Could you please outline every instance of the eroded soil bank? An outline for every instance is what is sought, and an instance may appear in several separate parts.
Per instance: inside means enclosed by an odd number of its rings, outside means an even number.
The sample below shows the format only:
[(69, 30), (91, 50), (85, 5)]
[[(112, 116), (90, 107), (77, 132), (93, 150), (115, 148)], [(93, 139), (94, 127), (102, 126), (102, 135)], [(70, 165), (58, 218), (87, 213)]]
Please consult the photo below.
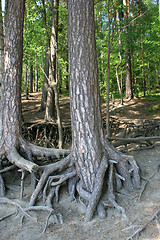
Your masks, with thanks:
[[(63, 216), (64, 224), (55, 224), (54, 219), (50, 218), (50, 224), (45, 233), (43, 233), (48, 213), (43, 211), (37, 212), (30, 212), (30, 215), (38, 219), (37, 221), (23, 216), (22, 212), (12, 205), (8, 204), (0, 204), (0, 240), (76, 240), (100, 240), (104, 239), (113, 240), (127, 240), (141, 226), (146, 225), (145, 229), (137, 237), (137, 239), (144, 240), (160, 240), (158, 218), (150, 221), (155, 212), (160, 208), (160, 174), (159, 170), (160, 158), (160, 142), (156, 142), (154, 148), (146, 150), (130, 151), (129, 154), (133, 155), (138, 161), (142, 167), (143, 171), (143, 178), (141, 184), (141, 189), (137, 192), (122, 192), (116, 194), (117, 200), (120, 205), (126, 209), (128, 220), (123, 219), (121, 215), (116, 209), (110, 208), (106, 209), (107, 213), (107, 219), (101, 220), (95, 215), (92, 221), (88, 223), (84, 223), (84, 207), (78, 199), (72, 202), (71, 202), (65, 185), (60, 191), (59, 203), (54, 203), (54, 207), (55, 211), (59, 211)], [(20, 191), (20, 173), (16, 171), (9, 171), (5, 177), (5, 181), (8, 187), (7, 194), (8, 198), (18, 203), (23, 207), (27, 207), (28, 202), (32, 192), (32, 188), (30, 182), (30, 176), (27, 174), (25, 178), (25, 182), (24, 197), (23, 201), (19, 199)], [(147, 107), (146, 103), (134, 101), (125, 105), (125, 107), (121, 108), (117, 111), (115, 105), (113, 108), (112, 116), (123, 120), (148, 119), (148, 117), (141, 110)], [(43, 119), (43, 113), (38, 112), (40, 101), (39, 95), (34, 95), (33, 99), (28, 102), (23, 102), (24, 121), (32, 120), (32, 122), (38, 121)], [(70, 120), (69, 109), (69, 101), (67, 99), (61, 101), (62, 112), (64, 110), (64, 118), (67, 122)], [(137, 149), (135, 145), (130, 145), (130, 150)], [(120, 150), (126, 150), (125, 146), (121, 146)]]

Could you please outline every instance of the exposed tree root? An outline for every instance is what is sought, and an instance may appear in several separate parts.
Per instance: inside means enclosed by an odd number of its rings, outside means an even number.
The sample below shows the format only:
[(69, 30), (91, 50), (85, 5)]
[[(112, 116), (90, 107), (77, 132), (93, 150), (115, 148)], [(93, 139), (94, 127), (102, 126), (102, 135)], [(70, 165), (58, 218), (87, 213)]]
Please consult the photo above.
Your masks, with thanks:
[(12, 165), (10, 166), (0, 170), (0, 174), (4, 173), (11, 170), (15, 169), (16, 166), (14, 165)]
[[(19, 140), (19, 151), (14, 147), (8, 149), (6, 156), (10, 162), (20, 168), (22, 173), (21, 182), (21, 188), (20, 197), (23, 198), (24, 178), (25, 171), (32, 173), (36, 172), (39, 177), (38, 183), (36, 185), (29, 202), (29, 207), (26, 212), (32, 209), (47, 210), (49, 213), (44, 231), (46, 230), (50, 216), (55, 214), (55, 222), (62, 223), (62, 218), (59, 212), (57, 215), (52, 207), (52, 201), (54, 197), (58, 202), (59, 196), (59, 190), (64, 182), (68, 184), (68, 191), (72, 202), (76, 197), (76, 190), (86, 207), (86, 212), (85, 221), (90, 221), (92, 218), (96, 209), (100, 218), (106, 218), (106, 213), (104, 201), (102, 201), (102, 187), (108, 194), (107, 201), (111, 203), (111, 205), (120, 211), (126, 220), (125, 210), (116, 202), (115, 193), (115, 189), (119, 190), (123, 187), (130, 191), (133, 191), (140, 186), (140, 181), (139, 168), (134, 158), (133, 157), (122, 154), (110, 145), (108, 141), (104, 139), (104, 151), (102, 157), (102, 159), (96, 174), (95, 181), (92, 192), (88, 192), (84, 187), (85, 186), (83, 181), (78, 174), (75, 168), (72, 151), (60, 149), (48, 149), (31, 144), (20, 137)], [(33, 156), (36, 157), (46, 158), (51, 157), (60, 159), (63, 156), (68, 155), (67, 157), (49, 164), (40, 166), (33, 162)], [(43, 196), (43, 203), (48, 206), (34, 206), (40, 196)], [(0, 174), (12, 169), (11, 165), (10, 167), (0, 170)]]
[(14, 215), (15, 213), (16, 215), (16, 210), (15, 212), (8, 214), (0, 218), (0, 222), (1, 221), (9, 217)]
[(63, 224), (63, 219), (62, 215), (58, 212), (55, 211), (52, 207), (48, 206), (32, 206), (24, 209), (26, 212), (31, 211), (45, 211), (49, 212), (48, 216), (47, 217), (46, 222), (43, 232), (44, 234), (48, 226), (48, 222), (50, 217), (53, 216), (54, 218), (55, 223), (58, 224)]
[(5, 195), (5, 191), (6, 193), (5, 189), (5, 185), (2, 177), (0, 173), (0, 196), (4, 197)]
[(20, 204), (7, 198), (0, 198), (0, 203), (4, 204), (8, 204), (13, 205), (19, 209), (20, 209), (24, 216), (25, 215), (27, 217), (31, 218), (32, 220), (36, 220), (36, 221), (38, 220), (34, 218), (29, 214), (28, 214), (26, 210), (22, 207), (21, 206)]
[(121, 213), (125, 220), (126, 219), (127, 221), (127, 215), (126, 217), (125, 209), (118, 205), (116, 201), (115, 200), (114, 189), (113, 185), (114, 179), (113, 181), (114, 175), (113, 177), (114, 171), (113, 164), (111, 161), (109, 171), (108, 187), (108, 201)]
[(35, 203), (37, 199), (39, 194), (42, 190), (46, 183), (50, 174), (56, 171), (60, 171), (68, 166), (70, 162), (71, 158), (71, 157), (69, 154), (67, 157), (58, 162), (57, 162), (46, 166), (40, 167), (44, 170), (42, 175), (36, 187), (36, 188), (33, 193), (30, 200), (29, 206), (31, 206), (35, 205)]
[(10, 162), (20, 168), (30, 172), (31, 174), (31, 172), (35, 172), (37, 171), (39, 167), (38, 165), (27, 160), (20, 156), (20, 155), (16, 149), (17, 148), (13, 147), (7, 151), (7, 157)]
[(140, 233), (154, 220), (156, 221), (156, 223), (158, 231), (159, 233), (159, 226), (158, 215), (160, 211), (160, 207), (152, 216), (148, 222), (146, 224), (142, 225), (133, 225), (126, 228), (121, 231), (128, 231), (128, 230), (137, 228), (136, 232), (135, 230), (134, 233), (127, 238), (127, 240), (133, 240), (134, 236), (135, 237)]
[[(94, 188), (91, 195), (89, 199), (89, 202), (86, 211), (86, 216), (85, 221), (90, 221), (92, 219), (94, 211), (98, 203), (101, 196), (102, 189), (103, 185), (104, 177), (106, 170), (108, 166), (107, 156), (105, 153), (102, 158), (102, 160), (96, 176), (96, 178)], [(101, 215), (102, 214), (103, 216), (103, 213), (99, 214)]]
[[(0, 203), (13, 205), (19, 209), (20, 209), (23, 215), (23, 217), (25, 216), (30, 218), (31, 219), (35, 221), (37, 221), (37, 219), (36, 219), (29, 214), (28, 211), (45, 211), (49, 212), (49, 216), (48, 214), (45, 225), (43, 232), (44, 234), (48, 226), (48, 222), (50, 217), (53, 216), (54, 218), (55, 223), (63, 224), (63, 219), (62, 215), (58, 212), (57, 212), (50, 206), (34, 206), (26, 208), (24, 208), (18, 203), (14, 201), (10, 200), (7, 198), (0, 198)], [(0, 221), (1, 221), (15, 214), (15, 211), (14, 213), (8, 214), (8, 215), (1, 218)]]

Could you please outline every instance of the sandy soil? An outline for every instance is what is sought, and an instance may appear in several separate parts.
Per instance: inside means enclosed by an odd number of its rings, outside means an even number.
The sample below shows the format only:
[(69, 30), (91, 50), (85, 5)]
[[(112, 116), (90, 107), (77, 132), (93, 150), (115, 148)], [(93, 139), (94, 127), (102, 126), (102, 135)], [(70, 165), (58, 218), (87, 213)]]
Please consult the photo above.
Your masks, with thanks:
[[(137, 151), (133, 151), (129, 153), (137, 159), (142, 167), (144, 172), (141, 184), (141, 188), (139, 191), (130, 193), (126, 192), (116, 194), (118, 203), (125, 208), (128, 219), (127, 220), (123, 219), (121, 214), (116, 209), (110, 208), (106, 209), (107, 213), (107, 219), (101, 220), (95, 215), (92, 221), (88, 223), (84, 223), (84, 207), (78, 200), (71, 202), (65, 185), (62, 189), (61, 188), (59, 203), (54, 203), (54, 207), (55, 211), (59, 211), (63, 215), (64, 225), (54, 223), (54, 219), (50, 218), (50, 224), (45, 233), (42, 234), (48, 214), (47, 212), (29, 212), (32, 216), (37, 218), (37, 221), (34, 220), (27, 217), (22, 218), (23, 214), (19, 209), (18, 213), (14, 206), (7, 204), (0, 204), (0, 240), (83, 240), (100, 240), (104, 239), (113, 240), (126, 240), (138, 229), (137, 227), (147, 224), (146, 227), (137, 238), (141, 240), (160, 240), (159, 228), (158, 220), (154, 219), (151, 223), (150, 220), (155, 212), (160, 208), (160, 172), (158, 172), (158, 167), (160, 163), (160, 142), (157, 143), (153, 149)], [(16, 173), (13, 171), (6, 174), (5, 180), (9, 187), (14, 187), (14, 190), (8, 189), (7, 193), (7, 197), (15, 201), (24, 207), (27, 206), (28, 201), (32, 191), (30, 184), (30, 177), (28, 174), (25, 179), (25, 189), (23, 201), (19, 199), (20, 187), (20, 173)], [(23, 104), (24, 121), (37, 121), (39, 118), (39, 113), (43, 120), (43, 114), (38, 112), (39, 103), (39, 99), (33, 100), (34, 108), (30, 101), (27, 109), (26, 99)], [(142, 105), (147, 103), (137, 103), (137, 104), (141, 105), (134, 110), (133, 106), (136, 106), (136, 99), (132, 104), (128, 106), (130, 109), (130, 120), (135, 118), (134, 114), (137, 115), (137, 119), (142, 118)], [(68, 99), (66, 99), (60, 103), (64, 103), (64, 109), (69, 108)], [(1, 220), (4, 216), (13, 213), (13, 215)], [(140, 199), (141, 192), (145, 183), (146, 185)], [(69, 119), (69, 115), (67, 111), (65, 119)], [(28, 110), (33, 114), (27, 117)], [(128, 118), (123, 112), (123, 118)], [(134, 113), (139, 111), (140, 115)], [(127, 108), (125, 108), (125, 112), (127, 112)], [(116, 111), (113, 108), (113, 113)], [(115, 113), (116, 117), (119, 115)]]

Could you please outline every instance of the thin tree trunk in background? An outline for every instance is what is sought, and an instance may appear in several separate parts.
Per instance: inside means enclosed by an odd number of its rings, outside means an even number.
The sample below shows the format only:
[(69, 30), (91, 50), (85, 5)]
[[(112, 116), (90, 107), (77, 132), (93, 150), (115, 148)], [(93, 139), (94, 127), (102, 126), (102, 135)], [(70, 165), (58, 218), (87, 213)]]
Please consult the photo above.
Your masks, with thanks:
[(49, 77), (48, 81), (47, 98), (46, 108), (45, 113), (45, 117), (44, 117), (46, 121), (55, 121), (56, 117), (55, 106), (55, 95), (54, 91), (53, 86), (56, 81), (57, 75), (57, 42), (58, 36), (55, 35), (58, 33), (56, 25), (58, 16), (57, 5), (59, 3), (57, 0), (54, 2), (53, 0), (51, 1), (52, 15), (52, 19), (51, 34), (50, 41), (49, 60)]
[(110, 85), (110, 62), (111, 46), (111, 40), (110, 42), (111, 35), (110, 37), (111, 33), (110, 24), (111, 24), (110, 20), (109, 9), (109, 0), (107, 1), (107, 5), (108, 11), (107, 9), (108, 15), (108, 22), (109, 20), (108, 27), (108, 41), (107, 50), (108, 48), (107, 55), (107, 88), (106, 105), (106, 133), (109, 138), (111, 134), (110, 131), (110, 114), (109, 109), (110, 111), (109, 105), (109, 101)]
[(45, 61), (44, 74), (43, 87), (42, 92), (41, 103), (40, 110), (41, 112), (45, 110), (47, 98), (48, 81), (49, 75), (49, 57), (48, 50), (49, 52), (48, 47), (49, 46), (47, 46), (45, 58)]
[(120, 51), (119, 54), (120, 61), (117, 67), (116, 66), (116, 71), (117, 83), (120, 96), (121, 100), (121, 105), (123, 105), (123, 100), (122, 85), (124, 84), (121, 83), (120, 85), (119, 74), (119, 68), (122, 62), (122, 57)]
[(128, 24), (129, 15), (130, 9), (129, 11), (130, 5), (130, 1), (128, 0), (123, 0), (124, 12), (124, 22), (126, 27), (125, 28), (125, 52), (126, 68), (126, 98), (131, 99), (133, 98), (132, 83), (131, 65), (131, 56), (129, 44), (128, 29), (130, 28), (126, 25)]
[(142, 67), (143, 81), (143, 94), (145, 98), (146, 92), (146, 86), (145, 75), (144, 62), (144, 56), (143, 45), (143, 41), (141, 38), (141, 44), (142, 58)]
[[(129, 100), (133, 98), (132, 87), (132, 82), (131, 67), (131, 57), (129, 52), (127, 52), (126, 53), (126, 57), (125, 55), (126, 63), (126, 98), (130, 99)], [(127, 51), (127, 49), (125, 50)]]
[(33, 93), (33, 83), (34, 85), (33, 78), (33, 65), (31, 63), (30, 70), (30, 93)]
[(50, 44), (50, 36), (48, 28), (49, 27), (47, 26), (51, 24), (47, 24), (47, 18), (46, 11), (45, 2), (46, 1), (42, 0), (43, 8), (43, 12), (44, 18), (43, 18), (46, 31), (47, 42), (46, 51), (45, 59), (44, 76), (43, 85), (41, 101), (40, 112), (44, 111), (46, 109), (47, 95), (48, 84), (49, 74), (49, 60)]
[(24, 76), (25, 88), (25, 92), (26, 100), (28, 100), (28, 69), (27, 65), (24, 72)]
[(58, 127), (59, 139), (59, 148), (62, 148), (63, 142), (63, 132), (61, 118), (60, 113), (59, 100), (58, 87), (57, 68), (57, 52), (58, 32), (58, 28), (59, 8), (59, 0), (55, 0), (54, 4), (53, 1), (51, 2), (53, 15), (52, 18), (51, 38), (50, 39), (50, 52), (49, 71), (49, 78), (48, 85), (47, 100), (45, 116), (45, 120), (50, 121), (55, 120), (55, 110), (56, 108), (57, 118)]
[[(142, 68), (143, 82), (143, 94), (145, 98), (146, 92), (146, 87), (145, 76), (144, 61), (144, 55), (143, 42), (142, 27), (143, 29), (142, 20), (140, 17), (141, 24), (140, 22), (141, 28), (141, 45), (142, 59)], [(142, 1), (140, 0), (139, 2), (140, 16), (142, 16)]]
[(36, 59), (35, 68), (35, 92), (38, 92), (38, 70), (37, 61)]
[[(122, 56), (120, 50), (119, 51), (119, 55), (120, 61), (117, 67), (116, 66), (116, 71), (117, 83), (120, 96), (121, 100), (121, 105), (123, 105), (123, 98), (122, 87), (122, 83), (120, 86), (119, 73), (119, 67), (121, 66), (122, 60)], [(119, 27), (120, 25), (120, 17), (119, 10), (117, 10), (116, 19), (117, 17), (117, 23)], [(121, 38), (120, 29), (118, 29), (119, 34), (118, 39), (118, 45), (120, 48), (121, 42)]]
[(151, 94), (151, 88), (150, 75), (150, 71), (149, 66), (150, 68), (149, 60), (148, 63), (148, 80), (149, 90), (150, 104), (150, 108), (152, 112), (152, 107)]

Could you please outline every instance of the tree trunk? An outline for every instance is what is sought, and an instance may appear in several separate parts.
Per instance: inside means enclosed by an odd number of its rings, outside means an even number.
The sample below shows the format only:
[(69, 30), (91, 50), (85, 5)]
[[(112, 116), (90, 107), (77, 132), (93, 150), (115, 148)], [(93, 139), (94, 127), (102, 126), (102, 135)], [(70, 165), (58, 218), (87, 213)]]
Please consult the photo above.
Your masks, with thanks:
[[(95, 41), (94, 10), (94, 4), (92, 0), (85, 1), (87, 0), (75, 1), (71, 0), (68, 2), (69, 20), (69, 71), (70, 89), (71, 107), (72, 129), (72, 141), (73, 157), (75, 161), (77, 171), (80, 177), (83, 182), (83, 186), (88, 192), (92, 193), (95, 187), (96, 177), (102, 161), (103, 157), (106, 162), (104, 168), (106, 171), (107, 165), (107, 160), (103, 146), (103, 137), (99, 90), (98, 81), (98, 67)], [(100, 188), (102, 188), (102, 184), (100, 184)]]
[[(14, 0), (16, 1), (8, 0), (8, 11), (6, 19), (5, 36), (5, 72), (2, 83), (2, 133), (0, 153), (0, 169), (1, 167), (1, 163), (4, 159), (8, 159), (11, 164), (15, 165), (23, 171), (35, 172), (39, 169), (38, 165), (32, 162), (32, 155), (44, 157), (44, 156), (53, 157), (57, 156), (58, 159), (61, 156), (68, 155), (69, 151), (51, 149), (47, 149), (35, 146), (25, 141), (21, 136), (21, 89), (22, 67), (23, 43), (23, 33), (24, 11), (25, 0), (24, 1)], [(5, 184), (0, 173), (0, 190), (4, 195), (5, 189)], [(67, 160), (64, 160), (58, 164), (59, 168), (66, 167), (66, 163), (70, 162), (67, 157)], [(49, 166), (49, 173), (52, 173), (53, 168)], [(3, 169), (5, 173), (6, 169)]]
[(2, 90), (2, 113), (3, 117), (2, 121), (3, 131), (2, 129), (3, 141), (3, 145), (4, 149), (13, 146), (18, 146), (17, 137), (20, 133), (20, 129), (21, 115), (20, 117), (21, 109), (21, 88), (22, 66), (22, 51), (23, 31), (24, 9), (24, 1), (19, 2), (18, 0), (13, 1), (9, 0), (8, 3), (8, 11), (6, 19), (5, 36), (5, 74), (3, 79)]
[(126, 98), (131, 99), (133, 98), (132, 83), (131, 64), (131, 56), (129, 43), (128, 30), (129, 27), (127, 26), (129, 17), (130, 17), (129, 12), (130, 5), (130, 1), (126, 0), (123, 0), (124, 10), (124, 22), (126, 26), (125, 27), (125, 52), (126, 68)]
[(45, 116), (45, 120), (48, 121), (55, 121), (56, 118), (55, 113), (55, 96), (54, 91), (52, 86), (48, 86), (47, 91), (47, 98), (46, 105)]
[[(122, 88), (122, 84), (120, 84), (119, 75), (119, 66), (120, 68), (122, 61), (122, 57), (120, 49), (119, 51), (119, 56), (120, 60), (118, 66), (116, 68), (116, 74), (117, 80), (118, 90), (120, 95), (121, 101), (121, 105), (123, 105), (123, 95)], [(116, 16), (118, 27), (120, 27), (120, 15), (119, 11), (117, 8), (116, 15)], [(120, 47), (121, 43), (121, 37), (120, 28), (118, 30), (119, 37), (118, 35), (118, 47)]]
[(2, 4), (0, 0), (0, 142), (1, 144), (2, 125), (1, 127), (2, 123), (2, 118), (1, 107), (2, 109), (1, 102), (1, 88), (3, 76), (4, 70), (4, 42), (3, 27), (2, 14), (1, 10), (2, 12)]
[(110, 129), (110, 114), (109, 101), (110, 85), (110, 62), (111, 46), (111, 28), (110, 23), (111, 25), (109, 10), (110, 12), (109, 6), (110, 8), (109, 4), (109, 0), (107, 1), (107, 5), (108, 21), (108, 41), (107, 50), (108, 48), (107, 53), (107, 88), (106, 105), (106, 129), (107, 137), (110, 137), (111, 136)]
[(37, 59), (35, 62), (35, 92), (38, 92), (38, 72)]
[(25, 90), (26, 100), (28, 100), (28, 68), (27, 65), (24, 73)]
[[(114, 181), (116, 184), (115, 188), (120, 189), (123, 179), (123, 186), (129, 190), (133, 190), (140, 185), (139, 169), (135, 161), (132, 156), (126, 156), (114, 149), (105, 138), (103, 128), (101, 113), (100, 95), (98, 81), (98, 70), (95, 35), (94, 14), (94, 0), (69, 0), (68, 4), (69, 18), (69, 68), (70, 90), (71, 108), (72, 130), (72, 148), (71, 152), (62, 150), (48, 149), (37, 147), (23, 140), (20, 136), (21, 131), (20, 120), (20, 99), (22, 63), (22, 48), (23, 44), (22, 40), (23, 30), (24, 2), (14, 1), (10, 0), (8, 6), (6, 38), (5, 55), (5, 76), (3, 79), (3, 108), (3, 123), (3, 144), (1, 150), (1, 157), (5, 155), (11, 163), (16, 165), (24, 170), (31, 172), (39, 170), (41, 175), (37, 185), (31, 197), (29, 205), (33, 207), (40, 193), (48, 194), (49, 208), (57, 220), (58, 218), (51, 206), (52, 197), (49, 196), (55, 190), (56, 198), (58, 194), (56, 186), (59, 188), (63, 182), (68, 182), (70, 197), (76, 187), (79, 194), (86, 205), (86, 221), (91, 219), (96, 208), (100, 217), (104, 218), (106, 215), (103, 202), (101, 199), (103, 185), (107, 195), (107, 200), (125, 216), (124, 209), (116, 203), (113, 188)], [(44, 157), (57, 156), (57, 158), (66, 154), (70, 154), (65, 158), (41, 167), (21, 157), (23, 149), (28, 159), (32, 159), (32, 155)]]
[(49, 56), (48, 52), (49, 50), (47, 45), (45, 59), (44, 75), (43, 86), (42, 93), (41, 104), (40, 111), (41, 111), (45, 110), (47, 98), (48, 81), (49, 75)]
[(58, 14), (57, 7), (58, 1), (54, 1), (56, 2), (54, 4), (52, 0), (52, 25), (51, 30), (50, 45), (49, 64), (49, 77), (47, 93), (47, 103), (49, 103), (50, 104), (46, 104), (45, 120), (48, 121), (54, 121), (56, 117), (55, 116), (55, 106), (52, 105), (55, 105), (55, 95), (53, 85), (55, 85), (57, 78), (57, 43), (58, 35), (57, 37), (58, 32), (57, 30), (56, 23), (58, 23)]
[[(130, 174), (127, 169), (127, 162), (130, 157), (125, 157), (110, 145), (108, 141), (105, 139), (103, 130), (101, 113), (99, 88), (98, 79), (98, 67), (96, 49), (94, 14), (94, 0), (70, 0), (68, 2), (69, 24), (69, 73), (70, 89), (72, 132), (72, 155), (80, 180), (77, 186), (77, 189), (81, 197), (87, 201), (86, 216), (86, 221), (91, 219), (96, 208), (100, 217), (105, 217), (105, 212), (101, 204), (101, 195), (105, 172), (107, 171), (109, 176), (108, 181), (105, 185), (108, 190), (108, 198), (116, 208), (117, 206), (113, 192), (114, 169), (113, 162), (118, 161), (116, 169), (122, 176), (125, 176), (124, 186), (128, 189), (133, 190), (133, 185)], [(136, 186), (139, 186), (139, 176), (137, 171), (135, 179)]]
[(30, 93), (33, 93), (34, 86), (33, 73), (33, 66), (31, 63), (30, 70)]
[(129, 53), (127, 48), (126, 47), (126, 52), (125, 56), (126, 62), (126, 98), (131, 99), (133, 98), (132, 86), (132, 82), (131, 67), (131, 58), (130, 53)]

